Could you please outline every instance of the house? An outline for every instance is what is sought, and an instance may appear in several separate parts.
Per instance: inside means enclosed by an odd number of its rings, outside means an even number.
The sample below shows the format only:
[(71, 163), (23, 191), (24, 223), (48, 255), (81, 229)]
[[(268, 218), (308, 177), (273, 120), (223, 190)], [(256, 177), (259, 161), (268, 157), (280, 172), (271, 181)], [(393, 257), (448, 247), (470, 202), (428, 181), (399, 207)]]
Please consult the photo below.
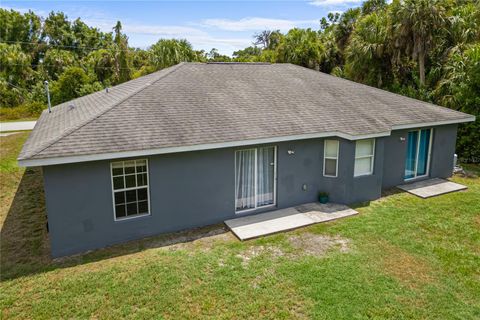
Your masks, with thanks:
[(58, 257), (152, 235), (216, 223), (235, 217), (316, 201), (318, 191), (327, 191), (332, 202), (348, 204), (379, 198), (383, 189), (407, 182), (432, 177), (447, 177), (451, 175), (455, 148), (457, 124), (474, 120), (473, 116), (381, 90), (290, 64), (240, 63), (182, 63), (170, 68), (61, 104), (42, 114), (18, 158), (20, 166), (42, 166), (52, 255)]

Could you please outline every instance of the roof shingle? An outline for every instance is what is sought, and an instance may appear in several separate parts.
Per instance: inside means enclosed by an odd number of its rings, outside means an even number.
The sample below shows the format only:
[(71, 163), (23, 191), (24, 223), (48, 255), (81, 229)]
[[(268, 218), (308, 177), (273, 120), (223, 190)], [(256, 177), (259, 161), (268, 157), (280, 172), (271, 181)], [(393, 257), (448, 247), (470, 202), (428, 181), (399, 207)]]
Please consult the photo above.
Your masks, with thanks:
[(473, 120), (469, 115), (353, 82), (326, 74), (289, 64), (221, 64), (183, 63), (111, 88), (109, 92), (101, 91), (55, 106), (50, 114), (44, 111), (19, 156), (19, 160), (40, 159), (132, 151), (269, 138), (312, 134), (326, 132), (337, 132), (352, 136), (356, 136), (388, 132), (395, 126), (431, 122)]

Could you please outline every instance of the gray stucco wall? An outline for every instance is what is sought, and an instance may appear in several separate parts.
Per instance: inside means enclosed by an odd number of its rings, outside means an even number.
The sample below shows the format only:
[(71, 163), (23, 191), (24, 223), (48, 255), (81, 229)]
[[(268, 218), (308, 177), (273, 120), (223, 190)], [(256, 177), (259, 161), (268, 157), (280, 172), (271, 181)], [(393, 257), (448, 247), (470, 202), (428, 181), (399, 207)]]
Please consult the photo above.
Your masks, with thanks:
[[(457, 131), (457, 124), (451, 125), (439, 126), (433, 127), (432, 145), (429, 177), (417, 179), (419, 180), (431, 177), (437, 177), (446, 178), (452, 176), (453, 160), (453, 156), (455, 152), (456, 137)], [(397, 130), (392, 132), (391, 136), (385, 137), (384, 166), (382, 188), (390, 188), (400, 184), (404, 183), (405, 159), (407, 150), (406, 141), (402, 141), (401, 138), (407, 138), (407, 133), (412, 130)]]
[[(110, 161), (100, 161), (50, 166), (43, 167), (52, 256), (63, 256), (143, 237), (216, 223), (235, 217), (235, 195), (234, 152), (242, 147), (210, 150), (153, 156), (147, 157), (149, 161), (149, 183), (151, 215), (120, 221), (114, 221), (110, 167)], [(374, 174), (367, 176), (353, 178), (355, 142), (340, 139), (338, 178), (323, 177), (323, 139), (314, 139), (277, 143), (277, 208), (283, 208), (317, 200), (318, 191), (329, 192), (331, 201), (341, 203), (352, 203), (380, 198), (382, 186), (395, 185), (403, 182), (404, 150), (396, 145), (399, 138), (395, 131), (393, 136), (376, 139)], [(451, 173), (451, 164), (444, 161), (453, 154), (456, 127), (442, 127), (435, 130), (432, 154), (439, 153), (432, 160), (432, 175), (447, 176)], [(294, 150), (294, 155), (288, 154), (288, 150)], [(304, 183), (307, 188), (302, 190)]]

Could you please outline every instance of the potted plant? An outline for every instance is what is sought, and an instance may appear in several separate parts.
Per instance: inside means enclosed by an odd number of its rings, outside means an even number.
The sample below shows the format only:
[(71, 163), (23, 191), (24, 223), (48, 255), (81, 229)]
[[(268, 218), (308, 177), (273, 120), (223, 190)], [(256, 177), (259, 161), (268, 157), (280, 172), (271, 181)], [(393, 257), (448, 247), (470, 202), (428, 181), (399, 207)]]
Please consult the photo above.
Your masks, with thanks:
[(319, 192), (318, 197), (319, 202), (323, 204), (327, 203), (329, 200), (329, 194), (326, 192)]

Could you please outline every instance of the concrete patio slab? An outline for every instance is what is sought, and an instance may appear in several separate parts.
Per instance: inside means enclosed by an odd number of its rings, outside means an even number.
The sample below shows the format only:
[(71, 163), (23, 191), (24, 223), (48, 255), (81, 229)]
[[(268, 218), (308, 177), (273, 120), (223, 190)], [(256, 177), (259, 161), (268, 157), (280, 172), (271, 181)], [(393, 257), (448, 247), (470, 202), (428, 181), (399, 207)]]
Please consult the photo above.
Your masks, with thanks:
[(435, 179), (430, 179), (402, 185), (396, 187), (400, 189), (408, 192), (422, 198), (427, 198), (443, 194), (457, 191), (467, 189), (467, 187), (463, 185), (446, 180), (437, 178), (433, 178)]
[(357, 214), (358, 212), (344, 205), (332, 203), (325, 204), (315, 203), (309, 203), (302, 205), (273, 211), (234, 219), (226, 220), (225, 223), (240, 240), (245, 240), (255, 238), (266, 235), (289, 230), (313, 224), (332, 220)]

